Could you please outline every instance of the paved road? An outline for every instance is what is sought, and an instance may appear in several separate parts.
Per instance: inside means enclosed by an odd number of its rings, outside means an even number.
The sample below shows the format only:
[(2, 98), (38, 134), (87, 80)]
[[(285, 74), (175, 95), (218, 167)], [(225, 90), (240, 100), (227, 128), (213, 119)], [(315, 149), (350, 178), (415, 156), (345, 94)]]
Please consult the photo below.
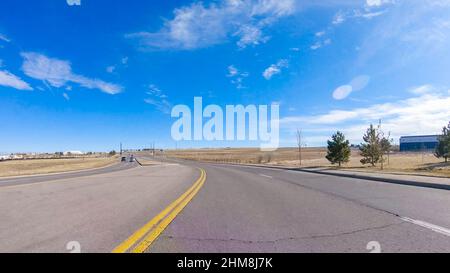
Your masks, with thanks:
[(7, 186), (24, 184), (45, 182), (46, 181), (56, 180), (70, 178), (77, 178), (85, 176), (92, 176), (92, 175), (109, 173), (117, 171), (129, 169), (137, 166), (137, 163), (126, 162), (128, 163), (120, 163), (105, 167), (85, 170), (58, 173), (54, 174), (37, 175), (27, 176), (22, 176), (9, 178), (7, 177), (0, 178), (0, 186)]
[(110, 252), (151, 220), (191, 187), (199, 176), (198, 167), (206, 170), (207, 180), (193, 198), (151, 245), (147, 252), (368, 252), (366, 246), (371, 241), (378, 241), (383, 252), (450, 252), (450, 225), (450, 191), (424, 188), (274, 169), (197, 163), (181, 161), (167, 161), (155, 166), (128, 168), (111, 172), (86, 174), (68, 177), (60, 176), (47, 180), (37, 177), (23, 178), (19, 181), (0, 181), (0, 252), (67, 252), (66, 245), (69, 241), (79, 241), (82, 252)]
[(89, 176), (84, 172), (79, 176), (69, 175), (52, 176), (49, 180), (44, 181), (39, 177), (24, 178), (19, 181), (8, 182), (4, 180), (0, 185), (0, 252), (67, 252), (66, 247), (68, 242), (75, 241), (80, 243), (82, 252), (109, 252), (137, 229), (158, 213), (189, 188), (198, 175), (198, 170), (188, 167), (176, 165), (163, 165), (156, 167), (138, 167), (132, 168), (126, 163), (125, 169), (106, 172), (91, 172)]
[(435, 227), (419, 222), (409, 223), (405, 217), (445, 227), (450, 228), (450, 195), (449, 191), (390, 184), (385, 183), (272, 169), (208, 164), (193, 164), (202, 167), (207, 171), (208, 179), (202, 190), (183, 212), (179, 215), (151, 247), (149, 252), (355, 252), (367, 252), (367, 242), (376, 241), (380, 243), (382, 251), (389, 252), (450, 252), (450, 232), (446, 235), (429, 229)]

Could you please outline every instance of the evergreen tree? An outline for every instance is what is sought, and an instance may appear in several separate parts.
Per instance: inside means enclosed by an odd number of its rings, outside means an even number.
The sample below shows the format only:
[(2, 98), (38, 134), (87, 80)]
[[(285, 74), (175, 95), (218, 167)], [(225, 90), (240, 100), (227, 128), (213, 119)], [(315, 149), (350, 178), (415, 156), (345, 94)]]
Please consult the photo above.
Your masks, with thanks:
[(375, 127), (371, 124), (369, 128), (367, 129), (366, 133), (363, 137), (364, 142), (360, 146), (360, 154), (363, 158), (359, 161), (363, 164), (371, 164), (373, 167), (377, 163), (382, 159), (383, 153), (381, 142), (380, 131), (374, 128)]
[(450, 156), (450, 122), (448, 126), (443, 128), (443, 131), (441, 136), (439, 136), (438, 140), (438, 144), (435, 151), (435, 156), (438, 158), (444, 158), (447, 163)]
[(337, 133), (332, 136), (332, 140), (328, 140), (328, 150), (326, 158), (333, 164), (338, 164), (340, 168), (343, 162), (344, 163), (345, 163), (349, 161), (350, 155), (351, 153), (349, 141), (345, 139), (345, 138), (344, 134), (338, 131)]

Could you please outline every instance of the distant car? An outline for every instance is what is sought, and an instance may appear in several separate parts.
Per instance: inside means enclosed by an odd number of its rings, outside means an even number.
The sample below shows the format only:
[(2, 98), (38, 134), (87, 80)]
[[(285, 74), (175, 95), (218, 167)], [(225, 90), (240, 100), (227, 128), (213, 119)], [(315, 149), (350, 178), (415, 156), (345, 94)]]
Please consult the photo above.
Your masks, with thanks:
[(122, 157), (121, 160), (122, 162), (126, 162), (126, 157)]

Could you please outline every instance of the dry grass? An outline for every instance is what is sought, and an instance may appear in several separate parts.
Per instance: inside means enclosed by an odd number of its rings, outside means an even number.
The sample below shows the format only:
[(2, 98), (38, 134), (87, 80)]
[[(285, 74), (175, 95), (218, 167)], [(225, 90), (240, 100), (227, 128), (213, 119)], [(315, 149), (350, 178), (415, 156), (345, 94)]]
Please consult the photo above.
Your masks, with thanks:
[(85, 158), (56, 159), (46, 159), (24, 160), (2, 161), (0, 163), (0, 177), (17, 176), (28, 175), (45, 174), (63, 172), (72, 171), (95, 168), (104, 167), (117, 162), (117, 157), (89, 157)]
[[(262, 152), (258, 149), (244, 148), (240, 149), (210, 149), (188, 150), (175, 150), (167, 151), (166, 155), (172, 157), (212, 162), (222, 162), (248, 164), (259, 164), (278, 165), (294, 167), (299, 166), (298, 151), (296, 148), (282, 148), (274, 152)], [(406, 173), (437, 176), (450, 177), (450, 164), (445, 164), (442, 159), (438, 159), (431, 153), (394, 153), (389, 156), (389, 164), (386, 162), (382, 171), (380, 165), (373, 167), (367, 165), (363, 166), (360, 162), (361, 157), (358, 150), (354, 149), (352, 152), (351, 160), (343, 166), (343, 169), (358, 171), (394, 173)], [(326, 160), (326, 148), (305, 148), (302, 152), (302, 167), (336, 167)]]

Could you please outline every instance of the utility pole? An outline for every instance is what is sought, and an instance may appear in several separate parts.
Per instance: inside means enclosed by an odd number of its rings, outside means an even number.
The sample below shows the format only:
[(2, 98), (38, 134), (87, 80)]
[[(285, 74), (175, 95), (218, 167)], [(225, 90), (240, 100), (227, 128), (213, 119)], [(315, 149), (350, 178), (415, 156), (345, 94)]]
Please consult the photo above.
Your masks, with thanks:
[(297, 143), (298, 147), (299, 161), (299, 165), (302, 166), (302, 134), (301, 130), (297, 129)]
[(122, 148), (122, 143), (120, 143), (120, 155), (122, 156), (123, 151)]

